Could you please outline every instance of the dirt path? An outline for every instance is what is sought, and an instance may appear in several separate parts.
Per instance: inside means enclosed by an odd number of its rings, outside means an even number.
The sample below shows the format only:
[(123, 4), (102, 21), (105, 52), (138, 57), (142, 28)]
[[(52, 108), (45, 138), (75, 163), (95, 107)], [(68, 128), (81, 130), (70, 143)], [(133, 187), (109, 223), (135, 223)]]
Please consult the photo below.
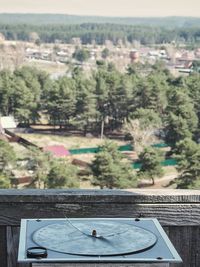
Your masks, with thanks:
[(176, 173), (172, 174), (166, 175), (165, 176), (159, 179), (157, 179), (155, 180), (155, 184), (153, 185), (151, 185), (151, 181), (147, 180), (143, 180), (142, 183), (144, 186), (139, 187), (142, 188), (149, 188), (153, 189), (166, 188), (172, 188), (176, 187), (173, 185), (169, 185), (171, 181), (172, 181), (179, 175)]

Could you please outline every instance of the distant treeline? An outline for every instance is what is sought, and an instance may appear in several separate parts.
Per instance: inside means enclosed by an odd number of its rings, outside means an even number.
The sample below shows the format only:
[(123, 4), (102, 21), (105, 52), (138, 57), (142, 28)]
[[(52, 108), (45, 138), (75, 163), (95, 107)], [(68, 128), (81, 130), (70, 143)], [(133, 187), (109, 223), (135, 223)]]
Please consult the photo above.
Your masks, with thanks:
[(0, 13), (0, 24), (21, 24), (44, 25), (48, 24), (55, 25), (67, 25), (72, 24), (95, 23), (101, 23), (105, 24), (107, 23), (111, 24), (130, 25), (143, 25), (163, 27), (167, 28), (188, 27), (198, 27), (200, 24), (200, 18), (194, 17), (153, 17), (114, 17), (92, 16), (83, 16), (60, 14), (22, 14), (18, 13), (14, 14), (4, 13)]
[(53, 43), (58, 40), (62, 42), (68, 43), (72, 43), (72, 38), (80, 38), (83, 44), (90, 44), (94, 42), (94, 41), (98, 44), (104, 44), (106, 40), (109, 40), (116, 44), (121, 40), (123, 43), (127, 42), (132, 42), (135, 40), (139, 41), (143, 45), (151, 44), (155, 44), (168, 43), (174, 41), (181, 43), (196, 43), (200, 41), (200, 27), (195, 27), (179, 28), (179, 27), (172, 29), (163, 27), (155, 26), (146, 26), (118, 24), (102, 23), (95, 23), (73, 24), (68, 25), (62, 24), (43, 24), (39, 25), (27, 24), (15, 24), (17, 23), (2, 24), (0, 18), (0, 32), (4, 35), (7, 40), (14, 40), (29, 41), (31, 33), (35, 32), (38, 34), (40, 42), (49, 43)]

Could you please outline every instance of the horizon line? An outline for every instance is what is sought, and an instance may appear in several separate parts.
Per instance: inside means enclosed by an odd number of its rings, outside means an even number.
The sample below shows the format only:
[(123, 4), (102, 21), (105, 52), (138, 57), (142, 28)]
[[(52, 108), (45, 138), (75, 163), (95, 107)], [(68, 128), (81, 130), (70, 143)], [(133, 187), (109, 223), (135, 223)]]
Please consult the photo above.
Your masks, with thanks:
[(101, 15), (93, 14), (95, 15), (77, 14), (60, 13), (46, 12), (0, 12), (0, 15), (15, 15), (13, 14), (20, 15), (60, 15), (71, 16), (88, 17), (93, 17), (110, 18), (198, 18), (199, 20), (200, 16), (196, 16), (188, 15), (190, 16), (184, 15), (175, 15), (157, 16), (123, 16)]

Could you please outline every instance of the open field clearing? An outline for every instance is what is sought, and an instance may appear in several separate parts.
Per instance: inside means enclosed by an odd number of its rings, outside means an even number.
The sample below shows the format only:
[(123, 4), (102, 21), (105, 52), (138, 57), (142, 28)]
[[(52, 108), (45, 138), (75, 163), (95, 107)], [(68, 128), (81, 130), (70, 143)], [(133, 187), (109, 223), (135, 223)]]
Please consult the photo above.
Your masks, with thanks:
[(55, 73), (61, 74), (65, 74), (68, 69), (67, 65), (63, 63), (53, 62), (41, 60), (26, 60), (23, 65), (24, 66), (35, 67), (43, 71), (45, 71), (50, 74), (57, 74)]
[[(90, 137), (64, 136), (55, 135), (51, 134), (19, 134), (20, 136), (37, 145), (40, 147), (42, 147), (54, 145), (62, 145), (66, 147), (66, 149), (72, 149), (90, 147), (95, 147), (103, 144), (106, 139), (103, 139)], [(122, 141), (115, 140), (114, 142), (118, 145), (123, 145), (126, 143)]]
[(153, 185), (151, 185), (151, 181), (149, 180), (145, 180), (141, 181), (141, 184), (143, 184), (143, 187), (151, 189), (163, 189), (167, 188), (174, 189), (176, 188), (176, 185), (174, 184), (172, 184), (172, 182), (176, 177), (177, 179), (178, 173), (175, 167), (171, 167), (171, 166), (169, 167), (164, 167), (164, 176), (160, 178), (156, 179), (155, 180), (155, 184)]
[[(149, 180), (144, 180), (143, 183), (143, 187), (139, 187), (141, 188), (150, 189), (160, 189), (160, 190), (168, 188), (169, 189), (175, 189), (177, 185), (173, 184), (169, 184), (178, 176), (177, 170), (176, 172), (175, 168), (172, 169), (172, 167), (165, 167), (164, 170), (165, 170), (165, 174), (162, 178), (156, 179), (155, 180), (155, 184), (153, 185), (151, 185), (151, 181)], [(90, 179), (87, 180), (82, 180), (80, 183), (80, 188), (83, 189), (99, 189), (99, 188), (92, 185), (91, 186)], [(130, 190), (132, 189), (128, 189), (126, 190)]]
[[(40, 147), (55, 145), (62, 145), (66, 147), (66, 149), (86, 148), (91, 147), (96, 147), (102, 145), (106, 139), (101, 140), (100, 138), (89, 137), (73, 136), (62, 136), (50, 134), (33, 134), (27, 133), (29, 134), (20, 134), (20, 136), (37, 145)], [(163, 189), (166, 188), (175, 188), (175, 185), (170, 184), (178, 175), (175, 167), (170, 166), (168, 167), (164, 167), (164, 176), (161, 178), (155, 179), (155, 185), (151, 185), (151, 180), (146, 179), (139, 182), (140, 186), (138, 187), (143, 188)], [(80, 154), (69, 156), (69, 160), (71, 161), (74, 159), (80, 160), (90, 164), (94, 160), (95, 154), (89, 153), (84, 154)], [(11, 143), (19, 158), (24, 158), (29, 153), (27, 149), (20, 145), (16, 143)], [(86, 177), (82, 177), (80, 184), (80, 188), (84, 189), (99, 188), (93, 186), (90, 181), (91, 177), (84, 176)], [(124, 141), (113, 140), (118, 146), (126, 144)], [(129, 158), (130, 161), (130, 157)]]

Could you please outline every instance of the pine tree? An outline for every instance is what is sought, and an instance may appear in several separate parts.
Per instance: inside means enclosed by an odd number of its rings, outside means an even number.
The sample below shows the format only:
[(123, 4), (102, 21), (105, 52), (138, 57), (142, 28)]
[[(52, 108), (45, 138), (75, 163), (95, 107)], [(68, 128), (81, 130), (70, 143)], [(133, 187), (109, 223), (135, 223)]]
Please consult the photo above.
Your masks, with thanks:
[(174, 147), (176, 143), (185, 138), (192, 138), (192, 137), (195, 132), (197, 128), (198, 122), (198, 118), (195, 112), (194, 105), (191, 99), (185, 91), (178, 88), (176, 88), (170, 93), (169, 98), (169, 104), (166, 111), (167, 111), (167, 115), (166, 122), (167, 125), (165, 129), (166, 133), (166, 142), (170, 144)]
[(9, 176), (4, 173), (0, 172), (0, 189), (7, 189), (11, 187), (11, 182), (9, 178)]
[(74, 58), (79, 61), (82, 62), (87, 61), (89, 59), (90, 55), (89, 51), (85, 49), (83, 49), (77, 48), (73, 54), (73, 58)]
[(47, 176), (46, 182), (45, 183), (46, 187), (51, 189), (52, 188), (56, 189), (57, 187), (58, 189), (65, 188), (79, 188), (79, 182), (78, 178), (77, 171), (76, 167), (65, 161), (54, 160), (54, 161)]
[(29, 160), (27, 168), (33, 172), (33, 174), (34, 180), (32, 185), (31, 186), (41, 189), (43, 189), (45, 186), (46, 181), (49, 170), (52, 163), (52, 159), (50, 154), (42, 151), (37, 148), (31, 148), (29, 151)]
[(46, 106), (47, 112), (50, 118), (50, 121), (55, 125), (59, 125), (60, 127), (61, 128), (69, 123), (69, 120), (74, 117), (75, 117), (76, 107), (76, 94), (75, 83), (72, 79), (64, 77), (62, 77), (50, 85), (52, 86), (49, 90), (47, 94)]
[(101, 148), (101, 150), (96, 156), (94, 161), (93, 161), (91, 169), (92, 169), (93, 177), (94, 177), (92, 183), (96, 186), (100, 186), (101, 189), (106, 188), (112, 189), (115, 188), (126, 188), (135, 187), (136, 185), (136, 178), (133, 173), (133, 171), (129, 165), (129, 164), (123, 162), (123, 158), (122, 154), (118, 151), (117, 147), (114, 143), (108, 142), (109, 143), (106, 142)]
[(6, 141), (4, 141), (0, 139), (0, 172), (4, 172), (8, 170), (9, 170), (10, 166), (11, 168), (13, 164), (14, 166), (16, 162), (16, 156), (13, 147)]
[(10, 180), (11, 176), (11, 172), (14, 165), (15, 167), (16, 161), (16, 156), (14, 151), (11, 145), (6, 141), (4, 141), (0, 139), (0, 189), (10, 188), (11, 184)]
[(4, 70), (0, 72), (0, 112), (3, 116), (7, 116), (12, 113), (12, 96), (14, 91), (13, 88), (13, 76), (11, 72), (7, 70)]
[(187, 189), (187, 188), (191, 189), (195, 189), (199, 188), (200, 184), (200, 145), (188, 138), (186, 138), (178, 143), (174, 151), (176, 159), (177, 159), (177, 169), (180, 173), (179, 177), (175, 180), (176, 185), (177, 183), (177, 188)]
[(155, 183), (155, 179), (156, 177), (160, 177), (164, 174), (161, 166), (160, 163), (163, 159), (163, 157), (160, 151), (157, 149), (150, 147), (146, 147), (143, 152), (139, 155), (139, 160), (141, 163), (141, 168), (138, 174), (141, 177), (150, 178), (152, 181), (153, 186)]
[(92, 78), (90, 79), (86, 79), (81, 75), (77, 75), (76, 77), (75, 75), (76, 89), (76, 119), (77, 123), (84, 131), (84, 135), (86, 135), (89, 127), (93, 125), (95, 120), (98, 113), (96, 109), (96, 105), (95, 86), (95, 82)]

